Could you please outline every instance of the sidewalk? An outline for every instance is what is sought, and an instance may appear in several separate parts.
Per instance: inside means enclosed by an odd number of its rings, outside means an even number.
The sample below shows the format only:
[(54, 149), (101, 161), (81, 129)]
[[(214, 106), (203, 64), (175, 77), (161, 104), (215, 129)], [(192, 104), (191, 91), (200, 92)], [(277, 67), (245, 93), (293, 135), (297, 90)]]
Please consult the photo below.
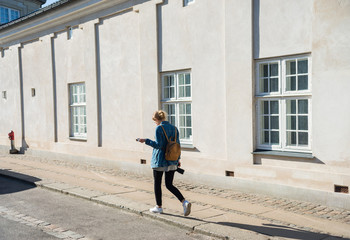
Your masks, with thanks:
[(47, 159), (23, 155), (14, 155), (0, 154), (0, 174), (35, 183), (37, 186), (90, 200), (102, 204), (122, 209), (136, 213), (142, 216), (165, 222), (188, 230), (223, 239), (325, 239), (329, 240), (341, 238), (350, 239), (350, 211), (329, 208), (319, 205), (310, 203), (237, 192), (232, 190), (212, 188), (208, 186), (181, 182), (175, 178), (174, 183), (188, 200), (193, 202), (191, 216), (183, 217), (182, 206), (163, 185), (163, 202), (164, 214), (151, 214), (148, 209), (155, 205), (153, 190), (153, 178), (136, 174), (122, 172), (115, 169), (105, 168), (59, 160)]

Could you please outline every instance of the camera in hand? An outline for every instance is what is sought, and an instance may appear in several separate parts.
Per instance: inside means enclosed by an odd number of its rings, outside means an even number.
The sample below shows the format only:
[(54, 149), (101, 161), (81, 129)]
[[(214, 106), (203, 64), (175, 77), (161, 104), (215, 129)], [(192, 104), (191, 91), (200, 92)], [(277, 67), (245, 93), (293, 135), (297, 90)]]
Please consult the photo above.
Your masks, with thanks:
[(180, 173), (180, 174), (184, 174), (185, 170), (181, 168), (178, 167), (176, 171)]

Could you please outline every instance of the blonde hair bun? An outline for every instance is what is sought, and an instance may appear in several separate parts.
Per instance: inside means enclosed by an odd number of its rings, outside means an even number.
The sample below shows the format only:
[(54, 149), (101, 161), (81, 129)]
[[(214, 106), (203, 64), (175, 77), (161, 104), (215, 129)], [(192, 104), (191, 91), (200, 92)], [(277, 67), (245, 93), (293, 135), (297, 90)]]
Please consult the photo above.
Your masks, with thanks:
[(152, 119), (154, 120), (158, 120), (162, 121), (166, 120), (167, 116), (167, 113), (166, 112), (162, 110), (157, 110), (159, 111), (154, 112)]

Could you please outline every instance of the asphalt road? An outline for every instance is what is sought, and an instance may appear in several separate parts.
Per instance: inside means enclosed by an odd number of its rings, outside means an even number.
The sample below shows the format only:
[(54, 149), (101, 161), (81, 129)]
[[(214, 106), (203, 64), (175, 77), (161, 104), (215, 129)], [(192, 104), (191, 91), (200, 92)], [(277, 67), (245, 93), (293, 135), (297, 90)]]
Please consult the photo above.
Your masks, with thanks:
[(205, 236), (192, 233), (180, 228), (172, 226), (117, 209), (101, 205), (85, 200), (39, 188), (29, 184), (13, 179), (0, 176), (0, 240), (7, 240), (70, 239), (91, 239), (95, 240), (134, 239), (172, 239), (176, 240), (195, 239), (207, 240), (212, 238)]

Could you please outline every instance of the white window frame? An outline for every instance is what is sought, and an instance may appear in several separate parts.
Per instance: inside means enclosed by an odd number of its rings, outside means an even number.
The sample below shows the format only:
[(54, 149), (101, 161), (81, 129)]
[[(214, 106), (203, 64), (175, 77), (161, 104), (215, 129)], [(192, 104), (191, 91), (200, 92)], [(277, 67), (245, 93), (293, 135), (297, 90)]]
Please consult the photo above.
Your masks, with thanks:
[[(6, 22), (1, 22), (1, 15), (0, 18), (0, 24), (4, 24), (12, 21), (20, 17), (20, 12), (18, 10), (10, 8), (3, 6), (0, 5), (0, 8), (2, 8), (8, 11), (8, 16), (9, 16)], [(18, 17), (14, 18), (12, 18), (11, 10), (12, 11), (13, 11), (17, 13), (18, 15)]]
[[(162, 109), (166, 110), (166, 105), (175, 105), (175, 113), (170, 115), (167, 111), (169, 122), (171, 117), (174, 117), (176, 123), (172, 122), (170, 123), (174, 124), (178, 129), (180, 134), (180, 138), (181, 144), (189, 145), (193, 145), (193, 122), (192, 99), (192, 75), (190, 71), (178, 71), (174, 72), (169, 72), (161, 74), (161, 101)], [(187, 126), (180, 126), (180, 104), (190, 104), (191, 114), (182, 114), (181, 116), (186, 117), (191, 117), (191, 126), (189, 127), (185, 124)], [(165, 76), (174, 76), (174, 96), (165, 97), (165, 89), (170, 89), (165, 87), (164, 86)], [(179, 74), (190, 74), (190, 85), (186, 84), (186, 79), (184, 85), (185, 96), (180, 98), (179, 90)], [(181, 128), (186, 130), (191, 129), (192, 136), (189, 139), (181, 138)], [(190, 97), (186, 97), (186, 86), (190, 86)]]
[[(312, 135), (312, 114), (312, 81), (311, 77), (312, 69), (311, 71), (312, 62), (310, 55), (303, 55), (301, 56), (276, 58), (258, 61), (256, 63), (256, 83), (255, 87), (256, 113), (256, 130), (257, 148), (265, 150), (292, 151), (311, 153)], [(287, 100), (292, 100), (308, 99), (308, 111), (307, 115), (308, 119), (308, 130), (305, 131), (308, 133), (308, 145), (296, 146), (287, 146), (287, 139), (287, 128)], [(262, 114), (261, 101), (278, 100), (279, 104), (279, 144), (264, 144), (262, 138), (262, 131), (263, 131), (261, 119)], [(304, 90), (286, 91), (286, 62), (292, 60), (302, 60), (307, 58), (308, 62), (308, 70), (307, 74), (308, 78), (308, 89)], [(274, 92), (260, 92), (260, 83), (261, 79), (259, 71), (262, 64), (274, 63), (278, 62), (278, 67), (279, 71), (278, 76), (278, 91)], [(292, 132), (303, 132), (303, 130), (296, 129)], [(269, 131), (271, 131), (271, 126), (269, 126)]]
[[(69, 112), (70, 116), (70, 138), (75, 139), (86, 139), (87, 137), (87, 124), (86, 103), (86, 87), (85, 83), (79, 82), (81, 83), (75, 83), (69, 84), (70, 108)], [(74, 102), (74, 96), (73, 89), (74, 87), (78, 87), (77, 90), (78, 91), (76, 95), (78, 100), (77, 102)], [(77, 115), (74, 115), (74, 109), (79, 109), (79, 112)], [(81, 92), (81, 88), (79, 87), (78, 86), (84, 86), (85, 92)], [(82, 109), (84, 109), (85, 114), (81, 114), (80, 111)], [(75, 130), (75, 125), (79, 126), (78, 127), (78, 131)], [(81, 118), (85, 119), (86, 120), (82, 121), (86, 123), (81, 123)], [(81, 100), (82, 95), (83, 96), (85, 101), (81, 101)], [(76, 117), (78, 118), (78, 122), (74, 122)]]

